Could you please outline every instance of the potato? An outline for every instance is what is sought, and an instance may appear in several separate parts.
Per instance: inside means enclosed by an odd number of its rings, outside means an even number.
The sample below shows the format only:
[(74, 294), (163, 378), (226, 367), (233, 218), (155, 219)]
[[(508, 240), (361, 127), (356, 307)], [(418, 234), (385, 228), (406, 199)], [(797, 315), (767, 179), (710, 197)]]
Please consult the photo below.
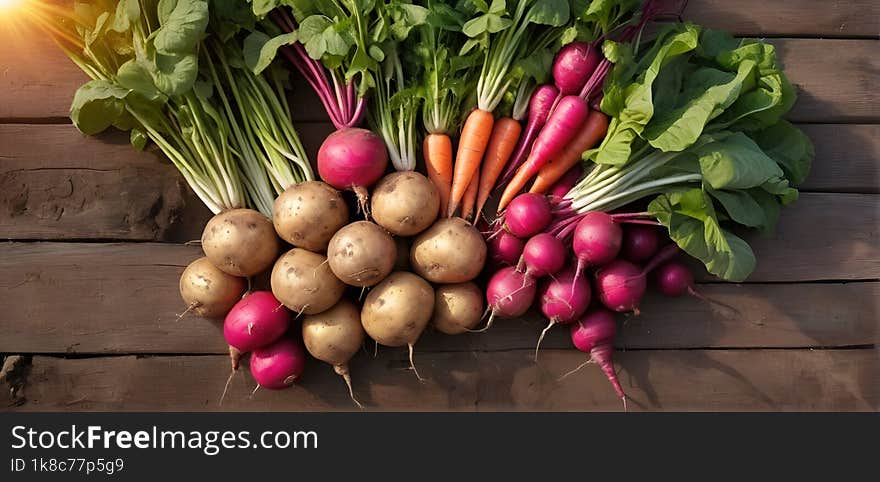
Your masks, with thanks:
[(392, 237), (383, 228), (369, 221), (358, 221), (342, 228), (333, 236), (328, 246), (328, 257), (330, 268), (337, 277), (345, 283), (353, 286), (364, 287), (372, 286), (378, 283), (388, 275), (392, 270), (397, 257), (396, 245)]
[(179, 282), (180, 294), (187, 306), (187, 310), (207, 318), (223, 318), (241, 298), (247, 288), (247, 284), (245, 279), (230, 275), (216, 268), (207, 257), (202, 257), (189, 264), (184, 271)]
[(483, 302), (484, 294), (477, 285), (471, 282), (441, 285), (435, 289), (435, 304), (431, 322), (438, 331), (451, 335), (462, 334), (475, 328), (479, 323), (483, 315), (484, 306)]
[(345, 285), (334, 275), (330, 269), (325, 256), (300, 248), (293, 248), (278, 259), (273, 268), (270, 282), (273, 295), (285, 306), (296, 313), (315, 314), (327, 310), (340, 300), (345, 290)]
[(364, 328), (368, 335), (382, 345), (394, 347), (415, 344), (432, 316), (434, 302), (434, 290), (428, 282), (416, 275), (406, 272), (394, 272), (370, 291), (365, 300), (361, 313), (361, 320)]
[(361, 323), (359, 307), (346, 299), (342, 299), (330, 309), (318, 314), (305, 316), (302, 323), (302, 337), (307, 350), (313, 357), (333, 366), (334, 372), (343, 378), (348, 388), (350, 396), (356, 405), (363, 407), (354, 396), (348, 362), (361, 348), (366, 335)]
[(413, 270), (428, 281), (447, 284), (464, 282), (472, 280), (482, 271), (486, 258), (487, 247), (480, 232), (470, 224), (461, 218), (455, 217), (441, 219), (415, 239), (410, 250), (410, 260)]
[(207, 257), (219, 270), (234, 276), (247, 277), (255, 275), (267, 269), (277, 259), (280, 243), (273, 226), (272, 221), (257, 211), (248, 209), (233, 209), (216, 215), (209, 220), (203, 232), (201, 243)]
[(292, 245), (315, 252), (325, 251), (332, 236), (349, 221), (349, 209), (340, 192), (329, 185), (319, 181), (308, 181), (292, 185), (275, 200), (273, 211), (273, 221), (275, 229), (280, 237)]
[(402, 171), (390, 174), (381, 179), (373, 191), (371, 201), (371, 214), (373, 220), (393, 234), (399, 236), (412, 236), (425, 230), (435, 221), (439, 213), (440, 201), (439, 193), (435, 185), (423, 175), (412, 171)]

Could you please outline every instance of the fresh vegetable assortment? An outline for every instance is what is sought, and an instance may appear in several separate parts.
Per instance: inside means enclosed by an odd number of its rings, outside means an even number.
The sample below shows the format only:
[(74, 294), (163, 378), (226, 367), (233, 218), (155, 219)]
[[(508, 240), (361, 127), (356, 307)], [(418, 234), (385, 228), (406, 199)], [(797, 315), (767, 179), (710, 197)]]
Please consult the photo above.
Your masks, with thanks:
[[(684, 253), (701, 261), (710, 273), (734, 283), (746, 279), (758, 261), (740, 232), (772, 230), (784, 206), (796, 200), (814, 153), (806, 135), (782, 118), (795, 102), (795, 92), (778, 64), (773, 46), (681, 21), (667, 23), (650, 36), (644, 28), (669, 10), (666, 2), (651, 0), (288, 0), (237, 2), (230, 0), (103, 0), (74, 3), (73, 8), (42, 7), (34, 17), (91, 79), (77, 91), (69, 115), (78, 129), (91, 136), (111, 127), (130, 131), (132, 144), (140, 150), (151, 144), (166, 154), (214, 216), (206, 225), (201, 242), (205, 255), (185, 268), (179, 284), (187, 312), (223, 320), (234, 375), (243, 356), (260, 388), (281, 389), (301, 379), (309, 355), (332, 366), (359, 407), (349, 363), (368, 337), (387, 347), (407, 347), (412, 370), (419, 379), (414, 346), (429, 325), (446, 336), (488, 331), (496, 319), (521, 317), (533, 309), (548, 320), (536, 343), (556, 324), (569, 325), (573, 345), (604, 371), (626, 408), (626, 397), (612, 365), (615, 313), (641, 314), (641, 300), (650, 284), (666, 296), (691, 295), (703, 301)], [(337, 130), (324, 140), (315, 159), (318, 181), (291, 121), (299, 106), (288, 104), (289, 75), (301, 75), (316, 94)], [(260, 291), (252, 279), (269, 272), (269, 285)]]

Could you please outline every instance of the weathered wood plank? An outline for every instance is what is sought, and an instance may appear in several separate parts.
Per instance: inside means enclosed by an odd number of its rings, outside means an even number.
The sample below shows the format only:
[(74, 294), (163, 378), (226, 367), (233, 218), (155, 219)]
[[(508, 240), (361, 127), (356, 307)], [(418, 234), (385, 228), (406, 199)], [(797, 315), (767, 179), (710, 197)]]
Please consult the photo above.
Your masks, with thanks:
[(735, 34), (745, 36), (834, 37), (876, 37), (880, 31), (880, 4), (872, 0), (851, 0), (843, 2), (832, 2), (825, 0), (786, 0), (782, 1), (752, 0), (690, 0), (684, 12), (684, 17), (709, 27), (729, 30)]
[[(4, 315), (0, 320), (0, 353), (75, 353), (100, 354), (151, 353), (225, 353), (220, 323), (192, 317), (177, 319), (183, 308), (176, 282), (185, 265), (200, 255), (198, 248), (166, 244), (111, 244), (11, 243), (0, 246), (0, 310)], [(872, 344), (876, 339), (880, 282), (850, 283), (770, 284), (701, 284), (700, 291), (712, 300), (734, 307), (735, 311), (692, 298), (672, 299), (651, 295), (644, 302), (641, 316), (624, 319), (617, 345), (629, 348), (728, 347), (824, 347)], [(430, 332), (424, 335), (418, 347), (430, 351), (523, 349), (534, 346), (544, 322), (536, 312), (521, 320), (501, 320), (488, 333), (452, 337)], [(548, 348), (570, 347), (566, 327), (552, 329), (543, 345)]]
[(834, 124), (804, 124), (798, 126), (808, 135), (815, 147), (816, 155), (810, 175), (800, 187), (801, 190), (811, 191), (871, 193), (880, 193), (880, 125)]
[[(874, 87), (874, 81), (880, 68), (880, 60), (874, 54), (877, 48), (876, 40), (852, 40), (778, 39), (773, 41), (779, 48), (780, 57), (792, 81), (800, 87), (801, 97), (791, 116), (792, 120), (814, 122), (875, 122), (878, 118), (876, 107), (880, 95)], [(6, 67), (0, 71), (0, 119), (15, 121), (49, 118), (62, 119), (67, 117), (70, 102), (76, 89), (87, 79), (42, 33), (25, 30), (13, 34), (7, 30), (0, 30), (0, 66)], [(315, 95), (299, 76), (295, 74), (295, 96), (292, 102), (296, 121), (326, 121), (327, 117)], [(785, 2), (755, 2), (761, 5), (761, 10), (740, 9), (757, 19), (784, 16), (788, 14), (773, 11)], [(871, 17), (853, 1), (852, 15)], [(839, 6), (833, 8), (850, 12), (850, 2), (839, 2)], [(725, 16), (736, 20), (736, 16), (716, 15), (714, 20)], [(875, 28), (865, 35), (878, 35)], [(772, 34), (773, 30), (753, 34)], [(723, 29), (723, 23), (712, 24)], [(699, 17), (691, 17), (698, 22)]]
[[(880, 394), (877, 354), (872, 350), (739, 350), (633, 351), (616, 353), (616, 361), (622, 386), (629, 395), (629, 410), (708, 411), (876, 411)], [(360, 354), (351, 364), (355, 390), (360, 400), (373, 410), (488, 411), (620, 411), (622, 406), (598, 367), (590, 365), (559, 382), (560, 375), (580, 364), (586, 356), (574, 350), (546, 350), (539, 365), (534, 364), (529, 350), (488, 353), (417, 353), (416, 362), (426, 381), (420, 384), (408, 369), (404, 349), (382, 350), (376, 360)], [(229, 370), (228, 359), (222, 356), (178, 357), (110, 357), (79, 359), (65, 359), (34, 356), (24, 386), (17, 390), (15, 411), (211, 411), (220, 409), (217, 402)], [(230, 385), (222, 410), (307, 411), (354, 410), (343, 383), (328, 366), (312, 361), (299, 385), (283, 391), (259, 390), (252, 400), (247, 398), (255, 384), (246, 369)], [(10, 390), (4, 388), (2, 397), (11, 398)]]

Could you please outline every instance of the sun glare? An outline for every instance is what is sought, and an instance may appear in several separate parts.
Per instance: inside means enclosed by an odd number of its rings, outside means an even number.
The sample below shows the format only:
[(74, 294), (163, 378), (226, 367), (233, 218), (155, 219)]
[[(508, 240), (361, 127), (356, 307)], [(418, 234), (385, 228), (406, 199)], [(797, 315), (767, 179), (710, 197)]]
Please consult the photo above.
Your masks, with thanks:
[(8, 11), (13, 9), (23, 3), (23, 0), (0, 0), (0, 14), (6, 15)]

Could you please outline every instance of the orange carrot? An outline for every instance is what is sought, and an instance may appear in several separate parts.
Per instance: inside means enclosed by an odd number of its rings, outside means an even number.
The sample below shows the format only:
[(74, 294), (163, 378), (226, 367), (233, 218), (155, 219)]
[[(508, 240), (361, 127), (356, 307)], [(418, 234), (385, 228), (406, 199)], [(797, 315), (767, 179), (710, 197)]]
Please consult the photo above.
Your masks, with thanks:
[(556, 158), (551, 160), (540, 169), (529, 192), (536, 193), (544, 193), (572, 167), (582, 160), (583, 152), (595, 146), (605, 137), (609, 121), (607, 116), (599, 110), (591, 111), (584, 124), (575, 137)]
[(447, 208), (449, 201), (453, 175), (452, 158), (453, 149), (452, 142), (449, 136), (445, 134), (430, 134), (425, 137), (423, 144), (423, 155), (425, 160), (427, 173), (429, 178), (435, 185), (439, 192), (441, 201), (440, 206), (440, 213), (446, 213)]
[(472, 177), (479, 172), (479, 168), (493, 129), (494, 118), (491, 112), (480, 109), (475, 109), (468, 116), (462, 129), (455, 161), (452, 186), (451, 188), (450, 201), (447, 208), (447, 215), (452, 216), (462, 199)]
[(466, 220), (469, 220), (474, 213), (474, 209), (476, 201), (479, 182), (479, 172), (473, 176), (463, 197), (461, 205), (461, 217)]
[(485, 153), (479, 177), (479, 187), (477, 193), (475, 219), (478, 219), (486, 202), (490, 196), (498, 178), (510, 159), (519, 139), (522, 129), (520, 122), (508, 117), (504, 117), (495, 122), (490, 140)]

